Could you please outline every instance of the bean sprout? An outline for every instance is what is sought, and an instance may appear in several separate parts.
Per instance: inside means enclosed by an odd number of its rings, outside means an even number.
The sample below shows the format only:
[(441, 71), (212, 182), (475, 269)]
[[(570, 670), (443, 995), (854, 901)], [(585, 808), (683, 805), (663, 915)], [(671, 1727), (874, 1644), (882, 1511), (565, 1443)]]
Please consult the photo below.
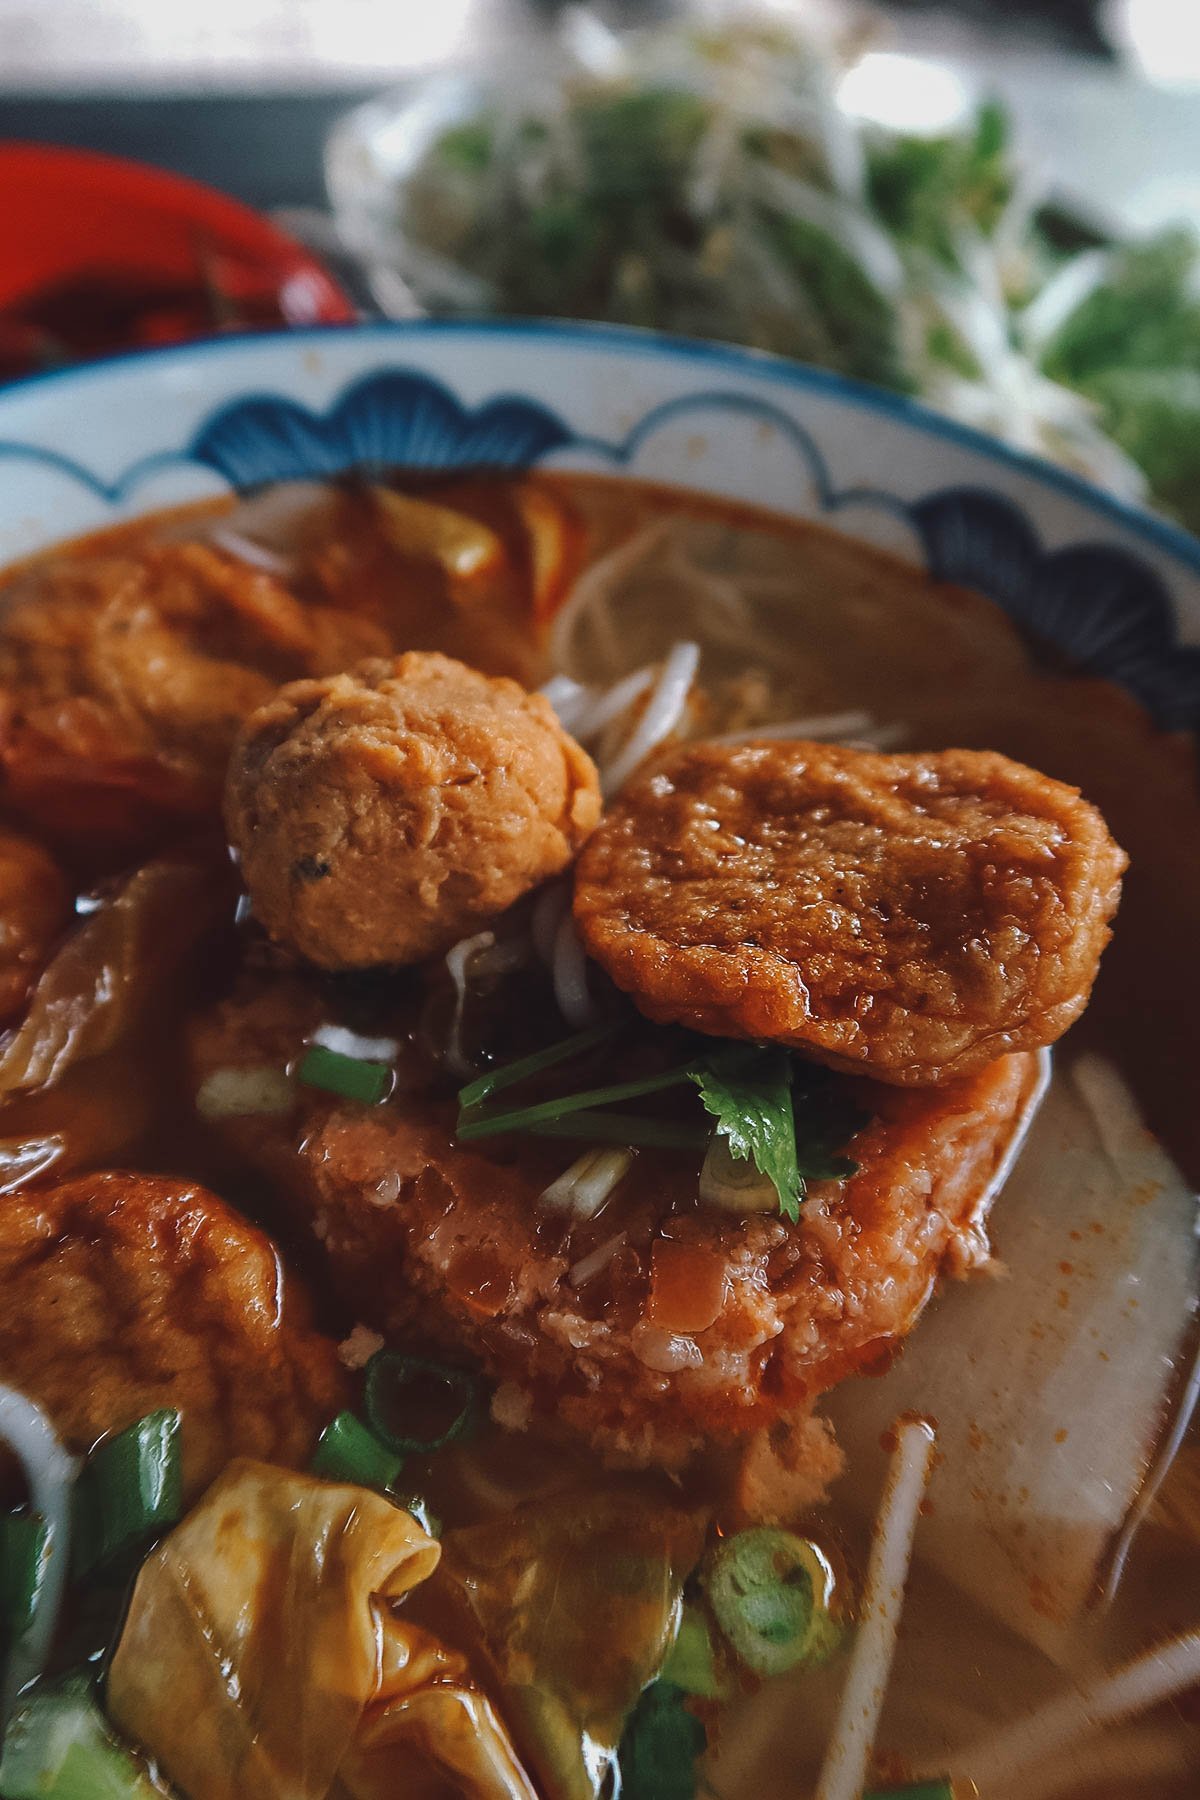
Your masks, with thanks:
[(1053, 1700), (1030, 1715), (1003, 1728), (977, 1746), (955, 1756), (949, 1773), (973, 1780), (982, 1793), (1010, 1794), (1018, 1790), (1023, 1772), (1039, 1769), (1049, 1758), (1067, 1750), (1102, 1727), (1153, 1707), (1200, 1682), (1200, 1630), (1194, 1630), (1155, 1648), (1114, 1671), (1097, 1676)]
[(604, 1242), (588, 1255), (582, 1258), (568, 1270), (568, 1280), (571, 1286), (580, 1288), (606, 1268), (627, 1241), (628, 1232), (621, 1231)]
[(296, 571), (295, 560), (272, 550), (233, 530), (222, 528), (210, 533), (210, 543), (242, 563), (283, 580), (290, 578)]
[(593, 1021), (593, 1006), (588, 987), (586, 958), (575, 928), (573, 916), (568, 908), (563, 914), (555, 936), (552, 976), (555, 999), (564, 1018), (574, 1030), (583, 1029)]
[(588, 1150), (574, 1162), (541, 1193), (538, 1203), (545, 1211), (567, 1213), (575, 1220), (586, 1222), (597, 1214), (628, 1170), (633, 1160), (633, 1152), (623, 1147)]
[(72, 1486), (79, 1464), (65, 1451), (48, 1417), (37, 1404), (12, 1388), (0, 1387), (0, 1440), (7, 1442), (23, 1468), (33, 1510), (44, 1518), (48, 1530), (47, 1563), (37, 1607), (30, 1629), (11, 1651), (0, 1697), (0, 1726), (7, 1720), (19, 1691), (43, 1671), (47, 1661), (59, 1615), (69, 1565)]
[(918, 1515), (932, 1465), (935, 1433), (929, 1422), (907, 1419), (896, 1426), (896, 1447), (889, 1466), (883, 1503), (875, 1525), (858, 1630), (831, 1742), (828, 1747), (816, 1793), (816, 1800), (857, 1800), (863, 1790), (894, 1655), (900, 1614)]
[(667, 657), (657, 684), (639, 720), (625, 746), (601, 774), (602, 788), (607, 795), (616, 792), (652, 751), (674, 731), (683, 715), (699, 665), (700, 653), (698, 645), (685, 641), (676, 644)]
[(462, 1031), (467, 988), (468, 965), (478, 953), (495, 945), (495, 934), (491, 931), (483, 931), (460, 940), (445, 954), (445, 965), (454, 985), (455, 1001), (445, 1056), (446, 1063), (455, 1074), (466, 1077), (473, 1071), (463, 1049)]

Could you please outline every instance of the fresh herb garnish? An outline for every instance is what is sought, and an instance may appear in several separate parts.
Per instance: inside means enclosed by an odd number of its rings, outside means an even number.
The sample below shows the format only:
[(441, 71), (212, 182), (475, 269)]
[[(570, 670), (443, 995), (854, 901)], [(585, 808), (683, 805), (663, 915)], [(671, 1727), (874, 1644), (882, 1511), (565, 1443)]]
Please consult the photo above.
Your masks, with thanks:
[(511, 1132), (648, 1148), (704, 1149), (711, 1135), (701, 1121), (608, 1110), (618, 1103), (692, 1085), (734, 1158), (750, 1160), (775, 1188), (783, 1216), (796, 1221), (808, 1179), (842, 1179), (856, 1172), (857, 1165), (839, 1152), (867, 1120), (830, 1072), (803, 1063), (783, 1047), (692, 1039), (692, 1055), (662, 1070), (629, 1080), (496, 1108), (485, 1104), (492, 1096), (607, 1044), (623, 1027), (617, 1024), (582, 1033), (489, 1072), (459, 1091), (458, 1140), (471, 1141)]
[(707, 1734), (702, 1721), (687, 1708), (685, 1691), (671, 1682), (659, 1679), (644, 1690), (627, 1721), (618, 1751), (622, 1800), (693, 1800), (697, 1788), (695, 1762), (707, 1746)]
[(688, 1073), (698, 1087), (703, 1105), (716, 1121), (716, 1131), (727, 1139), (731, 1155), (740, 1160), (749, 1159), (774, 1184), (783, 1215), (795, 1222), (804, 1190), (797, 1162), (796, 1133), (792, 1101), (792, 1061), (786, 1049), (730, 1044), (707, 1057)]

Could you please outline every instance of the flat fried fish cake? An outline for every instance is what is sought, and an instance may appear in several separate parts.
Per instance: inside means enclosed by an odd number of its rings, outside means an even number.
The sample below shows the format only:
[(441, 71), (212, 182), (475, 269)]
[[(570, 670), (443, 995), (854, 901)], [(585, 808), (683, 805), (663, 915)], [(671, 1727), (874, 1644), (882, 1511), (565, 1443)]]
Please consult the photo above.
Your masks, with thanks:
[(51, 1188), (6, 1196), (0, 1215), (0, 1378), (41, 1404), (70, 1450), (82, 1452), (156, 1408), (177, 1407), (182, 1414), (184, 1483), (189, 1498), (203, 1489), (233, 1455), (249, 1455), (293, 1465), (303, 1462), (345, 1393), (345, 1380), (332, 1341), (311, 1330), (304, 1295), (283, 1272), (274, 1243), (210, 1191), (180, 1179), (122, 1172), (87, 1174)]
[(577, 866), (574, 911), (585, 948), (648, 1017), (719, 1036), (782, 1041), (833, 1067), (904, 1085), (934, 1084), (978, 1070), (1000, 1054), (1051, 1044), (1085, 1007), (1117, 904), (1126, 860), (1098, 811), (1073, 788), (994, 753), (964, 750), (886, 755), (817, 743), (770, 741), (731, 746), (696, 745), (674, 755), (627, 785), (587, 844)]
[[(279, 1208), (320, 1245), (334, 1286), (356, 1318), (394, 1342), (476, 1358), (499, 1384), (497, 1411), (505, 1423), (543, 1422), (590, 1441), (618, 1460), (678, 1467), (709, 1443), (732, 1444), (804, 1413), (821, 1393), (861, 1366), (873, 1363), (912, 1328), (943, 1274), (962, 1275), (988, 1261), (986, 1216), (998, 1172), (1038, 1088), (1038, 1058), (1018, 1054), (935, 1090), (904, 1090), (855, 1079), (846, 1086), (869, 1120), (846, 1148), (859, 1169), (846, 1181), (813, 1182), (796, 1222), (770, 1213), (737, 1214), (698, 1205), (700, 1154), (642, 1151), (599, 1215), (581, 1222), (546, 1212), (539, 1197), (571, 1158), (571, 1146), (529, 1137), (479, 1147), (455, 1142), (455, 1106), (414, 1089), (406, 1066), (389, 1101), (370, 1107), (298, 1087), (291, 1113), (224, 1120), (227, 1139), (276, 1189)], [(322, 1016), (316, 984), (251, 979), (192, 1026), (191, 1046), (198, 1087), (214, 1072), (287, 1066)]]

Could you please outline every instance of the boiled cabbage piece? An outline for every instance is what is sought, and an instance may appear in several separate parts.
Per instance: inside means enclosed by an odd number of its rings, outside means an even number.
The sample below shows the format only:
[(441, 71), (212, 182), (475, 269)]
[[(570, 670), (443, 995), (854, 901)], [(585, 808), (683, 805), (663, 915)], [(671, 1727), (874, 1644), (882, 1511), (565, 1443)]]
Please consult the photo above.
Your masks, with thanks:
[(660, 1481), (633, 1476), (603, 1485), (568, 1488), (485, 1523), (446, 1532), (435, 1588), (462, 1622), (460, 1630), (487, 1658), (503, 1696), (507, 1716), (544, 1788), (558, 1800), (590, 1800), (608, 1790), (624, 1723), (642, 1691), (658, 1672), (677, 1629), (684, 1581), (701, 1557), (708, 1517), (670, 1502)]
[(469, 1684), (466, 1659), (405, 1618), (398, 1604), (434, 1572), (440, 1549), (408, 1513), (375, 1493), (240, 1458), (231, 1463), (184, 1522), (164, 1540), (142, 1568), (108, 1678), (107, 1709), (121, 1731), (150, 1754), (187, 1800), (408, 1800), (535, 1800), (534, 1790), (489, 1699)]

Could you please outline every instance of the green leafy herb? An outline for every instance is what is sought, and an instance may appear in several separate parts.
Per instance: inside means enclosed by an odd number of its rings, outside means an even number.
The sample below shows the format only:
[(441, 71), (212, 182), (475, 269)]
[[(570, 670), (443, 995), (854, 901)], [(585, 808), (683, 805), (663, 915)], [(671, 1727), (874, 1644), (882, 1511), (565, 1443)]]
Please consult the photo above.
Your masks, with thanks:
[(470, 1111), (480, 1106), (495, 1093), (542, 1073), (563, 1062), (571, 1060), (611, 1040), (622, 1027), (618, 1024), (606, 1024), (577, 1033), (540, 1050), (488, 1071), (461, 1089), (458, 1096), (460, 1107), (463, 1111)]
[(628, 1099), (646, 1096), (681, 1084), (690, 1075), (687, 1067), (670, 1069), (630, 1081), (574, 1093), (502, 1112), (485, 1113), (468, 1110), (460, 1111), (457, 1135), (462, 1142), (506, 1132), (527, 1130), (547, 1121), (558, 1120), (571, 1113)]
[(775, 1187), (784, 1216), (796, 1220), (806, 1179), (843, 1179), (858, 1167), (840, 1152), (867, 1118), (828, 1071), (800, 1063), (785, 1048), (696, 1039), (691, 1057), (657, 1072), (624, 1082), (589, 1088), (500, 1109), (485, 1104), (494, 1095), (608, 1043), (623, 1027), (619, 1024), (594, 1028), (489, 1072), (461, 1090), (457, 1137), (464, 1142), (512, 1132), (638, 1147), (703, 1151), (710, 1135), (699, 1122), (611, 1110), (618, 1103), (695, 1083), (702, 1103), (735, 1158), (750, 1161)]
[(296, 1072), (301, 1083), (370, 1105), (378, 1104), (386, 1098), (392, 1086), (393, 1071), (387, 1064), (353, 1058), (319, 1045), (308, 1048)]
[(740, 1160), (750, 1159), (775, 1186), (783, 1215), (793, 1221), (798, 1218), (803, 1189), (797, 1161), (796, 1136), (792, 1102), (792, 1065), (786, 1049), (731, 1045), (688, 1072), (698, 1086), (703, 1105), (716, 1120), (716, 1130), (727, 1139), (731, 1155)]
[(73, 1557), (76, 1574), (83, 1579), (93, 1575), (116, 1580), (123, 1579), (155, 1538), (178, 1521), (183, 1511), (181, 1416), (176, 1408), (155, 1410), (94, 1449), (76, 1483), (73, 1499)]
[(695, 1763), (706, 1747), (708, 1737), (703, 1724), (687, 1707), (685, 1691), (670, 1681), (659, 1679), (644, 1690), (627, 1721), (618, 1752), (622, 1800), (693, 1800), (697, 1788)]
[(668, 1653), (661, 1672), (662, 1679), (698, 1697), (713, 1699), (725, 1697), (729, 1690), (729, 1684), (718, 1665), (713, 1643), (713, 1635), (703, 1611), (695, 1604), (685, 1603), (676, 1637)]
[(345, 1482), (385, 1491), (391, 1489), (403, 1468), (403, 1455), (380, 1440), (358, 1416), (348, 1410), (338, 1414), (322, 1432), (310, 1464), (311, 1472), (327, 1480)]
[(401, 1455), (430, 1453), (464, 1434), (477, 1414), (480, 1394), (478, 1381), (466, 1371), (429, 1358), (384, 1349), (377, 1352), (366, 1366), (363, 1404), (370, 1430), (382, 1443)]
[(0, 1661), (5, 1650), (18, 1642), (32, 1624), (38, 1605), (46, 1572), (49, 1532), (45, 1519), (39, 1513), (0, 1516)]
[(793, 1099), (797, 1160), (802, 1185), (809, 1180), (843, 1180), (857, 1173), (859, 1164), (842, 1153), (844, 1148), (869, 1121), (870, 1115), (858, 1104), (844, 1083), (832, 1072), (814, 1065), (794, 1063)]
[(814, 1664), (825, 1660), (841, 1645), (842, 1631), (830, 1608), (835, 1586), (831, 1564), (811, 1541), (775, 1527), (754, 1527), (722, 1540), (708, 1559), (702, 1579), (718, 1624), (743, 1665), (758, 1675), (776, 1675), (803, 1663)]
[(165, 1792), (114, 1738), (88, 1689), (72, 1686), (54, 1692), (36, 1692), (20, 1705), (7, 1730), (0, 1759), (0, 1792), (9, 1800), (152, 1800)]

